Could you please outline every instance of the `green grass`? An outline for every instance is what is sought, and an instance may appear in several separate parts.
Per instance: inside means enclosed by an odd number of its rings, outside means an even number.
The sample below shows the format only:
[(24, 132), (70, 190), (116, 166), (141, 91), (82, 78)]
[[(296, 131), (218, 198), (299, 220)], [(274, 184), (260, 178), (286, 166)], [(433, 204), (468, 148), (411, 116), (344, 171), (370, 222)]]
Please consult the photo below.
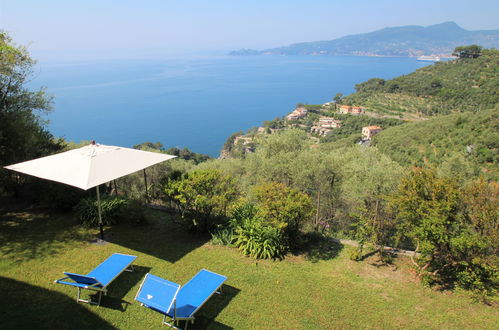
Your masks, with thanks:
[[(333, 244), (329, 246), (321, 244), (301, 255), (290, 255), (282, 262), (258, 261), (243, 256), (235, 249), (211, 244), (207, 236), (188, 232), (163, 213), (153, 213), (149, 224), (142, 226), (121, 225), (105, 230), (110, 243), (103, 245), (89, 243), (98, 231), (79, 227), (70, 214), (30, 213), (0, 214), (0, 288), (2, 295), (0, 325), (1, 329), (46, 328), (139, 329), (160, 328), (161, 315), (141, 306), (133, 300), (143, 277), (147, 271), (178, 283), (184, 283), (203, 267), (229, 277), (222, 296), (214, 295), (198, 313), (196, 321), (191, 329), (215, 329), (280, 328), (285, 329), (366, 328), (495, 328), (499, 323), (498, 309), (474, 301), (464, 292), (439, 292), (422, 286), (414, 277), (406, 259), (397, 259), (397, 269), (373, 265), (373, 260), (358, 263), (349, 260), (350, 248)], [(64, 271), (86, 273), (114, 252), (137, 255), (135, 273), (123, 273), (109, 288), (109, 294), (99, 307), (74, 302), (76, 290), (70, 287), (54, 284), (54, 280), (62, 277)]]

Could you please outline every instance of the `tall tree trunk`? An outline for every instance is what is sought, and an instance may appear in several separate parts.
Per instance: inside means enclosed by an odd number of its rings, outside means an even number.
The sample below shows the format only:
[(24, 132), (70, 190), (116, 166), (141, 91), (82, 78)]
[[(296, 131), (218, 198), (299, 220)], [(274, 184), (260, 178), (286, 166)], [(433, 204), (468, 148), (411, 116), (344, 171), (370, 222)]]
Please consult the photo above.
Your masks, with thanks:
[(316, 209), (315, 224), (315, 228), (317, 231), (319, 222), (320, 215), (321, 197), (321, 191), (322, 190), (318, 189), (317, 194), (317, 204)]

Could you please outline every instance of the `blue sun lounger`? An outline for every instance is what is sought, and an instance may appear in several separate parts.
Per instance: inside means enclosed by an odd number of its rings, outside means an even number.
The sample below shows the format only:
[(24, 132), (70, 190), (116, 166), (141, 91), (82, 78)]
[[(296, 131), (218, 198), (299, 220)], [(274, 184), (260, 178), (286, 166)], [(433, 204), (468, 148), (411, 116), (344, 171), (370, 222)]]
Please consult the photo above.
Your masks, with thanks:
[[(183, 286), (169, 281), (148, 273), (144, 279), (135, 298), (139, 302), (144, 306), (156, 311), (164, 315), (162, 323), (178, 330), (176, 326), (180, 320), (186, 320), (185, 329), (187, 329), (188, 321), (194, 322), (195, 314), (209, 299), (212, 295), (216, 293), (220, 294), (222, 285), (228, 278), (202, 268), (202, 270)], [(166, 322), (168, 316), (171, 323)]]
[[(107, 286), (124, 271), (133, 271), (132, 263), (137, 257), (135, 256), (117, 253), (115, 253), (86, 275), (63, 272), (67, 276), (55, 281), (56, 283), (74, 286), (78, 288), (77, 298), (77, 302), (83, 302), (98, 305), (100, 305), (102, 293), (107, 294)], [(97, 303), (93, 302), (90, 300), (84, 300), (80, 298), (81, 289), (86, 289), (99, 292), (99, 298)], [(68, 279), (73, 281), (65, 281)]]

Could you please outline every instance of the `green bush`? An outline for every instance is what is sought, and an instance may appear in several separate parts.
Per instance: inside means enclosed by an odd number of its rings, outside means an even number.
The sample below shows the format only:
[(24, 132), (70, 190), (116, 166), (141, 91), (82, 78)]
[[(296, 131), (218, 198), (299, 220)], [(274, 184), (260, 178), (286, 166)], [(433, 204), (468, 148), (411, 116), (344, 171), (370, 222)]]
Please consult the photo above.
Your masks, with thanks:
[(131, 199), (126, 202), (126, 205), (124, 209), (123, 215), (123, 219), (132, 224), (138, 225), (146, 222), (145, 209), (144, 205), (143, 204), (140, 200), (136, 199)]
[(307, 195), (299, 190), (290, 188), (283, 184), (276, 182), (269, 182), (258, 185), (253, 188), (253, 195), (256, 202), (256, 217), (260, 219), (267, 226), (278, 229), (289, 246), (297, 247), (299, 243), (300, 230), (307, 219), (312, 215), (313, 205), (311, 198)]
[(498, 283), (498, 264), (497, 253), (498, 249), (497, 228), (497, 196), (499, 196), (499, 185), (494, 182), (488, 182), (482, 178), (473, 182), (463, 190), (458, 189), (458, 184), (455, 178), (438, 177), (433, 169), (414, 168), (412, 172), (407, 174), (402, 180), (398, 190), (390, 198), (390, 203), (396, 213), (400, 234), (405, 235), (417, 242), (418, 250), (421, 254), (418, 260), (420, 273), (425, 283), (441, 285), (450, 288), (458, 286), (486, 295), (496, 295)]
[(212, 243), (216, 245), (221, 245), (228, 246), (232, 245), (234, 239), (234, 235), (233, 230), (231, 227), (218, 227), (211, 233), (212, 239)]
[(465, 289), (471, 290), (484, 296), (495, 296), (497, 293), (497, 289), (499, 286), (499, 272), (497, 268), (491, 265), (488, 265), (480, 260), (478, 259), (471, 262), (462, 261), (457, 268), (457, 282), (459, 286)]
[(361, 261), (363, 256), (362, 251), (361, 249), (356, 249), (352, 250), (349, 257), (350, 257), (350, 260), (357, 261)]
[(255, 258), (256, 259), (282, 259), (286, 253), (287, 247), (281, 231), (277, 228), (265, 225), (256, 218), (247, 220), (243, 225), (236, 228), (235, 233), (235, 244), (244, 254)]
[[(120, 197), (107, 197), (101, 200), (102, 221), (104, 225), (109, 225), (118, 223), (119, 219), (123, 215), (127, 205), (127, 200)], [(98, 204), (96, 199), (92, 198), (84, 198), (73, 209), (77, 217), (83, 225), (90, 227), (99, 225), (98, 210)]]
[(233, 237), (235, 246), (239, 248), (244, 254), (259, 259), (282, 259), (288, 248), (283, 230), (277, 227), (272, 226), (256, 216), (257, 212), (257, 208), (250, 204), (247, 204), (235, 210), (231, 225), (234, 229)]
[(88, 192), (77, 188), (59, 183), (38, 179), (34, 179), (31, 185), (32, 192), (35, 193), (34, 200), (44, 206), (54, 209), (61, 210), (70, 210), (81, 201), (84, 197), (88, 196)]
[(238, 188), (233, 178), (216, 169), (206, 169), (193, 171), (189, 173), (185, 173), (179, 178), (172, 178), (166, 181), (164, 188), (165, 196), (177, 205), (183, 217), (189, 220), (197, 230), (206, 231), (210, 230), (217, 219), (225, 217), (228, 209), (238, 195)]

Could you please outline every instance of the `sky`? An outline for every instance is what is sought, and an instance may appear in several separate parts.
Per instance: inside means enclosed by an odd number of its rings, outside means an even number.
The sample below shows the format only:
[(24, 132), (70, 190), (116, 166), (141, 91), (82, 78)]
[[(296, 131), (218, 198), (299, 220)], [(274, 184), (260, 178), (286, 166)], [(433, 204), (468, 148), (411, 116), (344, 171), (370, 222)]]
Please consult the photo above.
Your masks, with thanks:
[(467, 30), (499, 29), (499, 1), (495, 0), (409, 0), (310, 0), (306, 1), (280, 0), (111, 0), (0, 0), (0, 29), (8, 32), (17, 44), (27, 45), (32, 54), (44, 54), (50, 57), (66, 53), (84, 56), (104, 56), (109, 55), (131, 57), (157, 53), (222, 52), (243, 48), (263, 49), (287, 45), (295, 42), (329, 40), (351, 34), (364, 33), (387, 27), (410, 25), (430, 25), (452, 20)]

